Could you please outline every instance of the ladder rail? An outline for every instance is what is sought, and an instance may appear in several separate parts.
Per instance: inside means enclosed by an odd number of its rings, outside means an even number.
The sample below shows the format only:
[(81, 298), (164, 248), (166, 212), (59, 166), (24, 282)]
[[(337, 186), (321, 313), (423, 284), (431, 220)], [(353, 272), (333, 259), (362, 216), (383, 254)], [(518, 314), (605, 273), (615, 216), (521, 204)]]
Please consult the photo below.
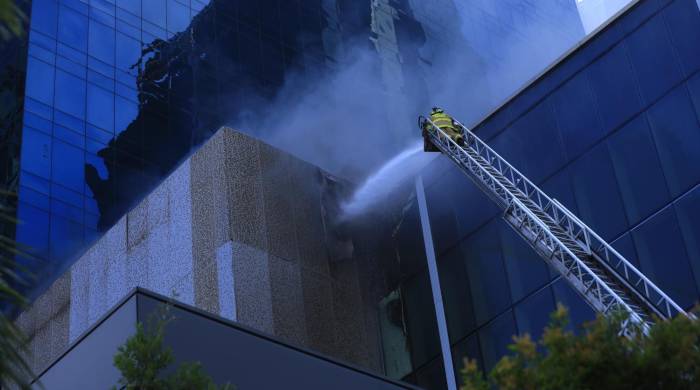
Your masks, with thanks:
[[(463, 129), (465, 137), (470, 148), (484, 159), (518, 190), (550, 217), (588, 254), (602, 251), (602, 255), (594, 256), (610, 264), (608, 267), (619, 271), (614, 271), (625, 285), (642, 298), (653, 312), (663, 318), (670, 318), (677, 314), (681, 314), (693, 318), (692, 314), (686, 312), (635, 267), (583, 222), (559, 202), (551, 198), (466, 127), (459, 122), (455, 120), (455, 124)], [(525, 207), (512, 193), (487, 171), (441, 129), (436, 126), (429, 118), (422, 118), (429, 124), (428, 135), (448, 150), (442, 150), (458, 163), (459, 159), (454, 158), (453, 153), (461, 153), (468, 158), (471, 164), (480, 167), (491, 181), (498, 184), (501, 188), (490, 188), (498, 194), (498, 190), (503, 191), (503, 196), (499, 195), (506, 207), (510, 207), (509, 197), (516, 200)]]
[[(654, 292), (659, 295), (658, 299), (650, 301), (654, 309), (656, 314), (663, 318), (671, 318), (674, 310), (679, 314), (683, 314), (690, 318), (696, 318), (693, 314), (684, 311), (669, 297), (642, 273), (627, 261), (618, 251), (608, 244), (605, 247), (603, 253), (606, 257), (605, 258), (606, 265), (612, 269), (616, 273), (624, 275), (624, 281), (630, 289), (648, 300), (652, 298), (650, 293)], [(557, 200), (553, 198), (552, 201), (573, 220), (586, 227), (596, 242), (602, 242), (607, 244), (596, 232), (586, 226), (580, 219)], [(610, 253), (616, 259), (624, 260), (614, 264), (610, 257)], [(658, 304), (665, 303), (664, 312), (660, 312)], [(636, 283), (632, 280), (632, 276), (638, 278)], [(643, 292), (637, 287), (642, 284)], [(650, 291), (649, 286), (656, 287)], [(598, 256), (598, 251), (593, 252)]]
[[(551, 208), (554, 212), (554, 221), (561, 222), (557, 215), (561, 213), (567, 226), (575, 226), (578, 232), (583, 232), (584, 244), (583, 248), (589, 253), (602, 251), (601, 258), (617, 270), (622, 266), (622, 275), (629, 284), (641, 287), (641, 292), (636, 286), (635, 288), (665, 319), (669, 319), (679, 313), (689, 317), (693, 317), (683, 309), (623, 256), (602, 238), (592, 229), (561, 204), (552, 199), (490, 147), (465, 126), (458, 121), (454, 120), (457, 125), (463, 129), (465, 133), (472, 137), (476, 143), (481, 144), (498, 160), (500, 164), (504, 164), (521, 180), (528, 184), (531, 188), (533, 193), (537, 193), (537, 201), (528, 192), (524, 193), (545, 212)], [(578, 236), (574, 230), (566, 232), (577, 241)], [(632, 276), (637, 280), (632, 280)]]
[[(525, 213), (528, 221), (532, 224), (536, 225), (540, 233), (548, 235), (550, 241), (554, 243), (575, 262), (570, 266), (566, 266), (564, 256), (560, 257), (559, 260), (571, 273), (575, 268), (578, 272), (578, 280), (584, 281), (584, 273), (593, 280), (592, 282), (583, 293), (585, 295), (592, 292), (597, 301), (603, 304), (602, 314), (606, 314), (611, 313), (616, 308), (621, 309), (628, 313), (630, 321), (639, 325), (644, 333), (648, 333), (649, 325), (616, 293), (603, 281), (580, 259), (552, 233), (550, 229), (519, 200), (514, 197), (514, 204), (519, 207), (512, 209)], [(605, 305), (606, 295), (613, 298), (614, 302)], [(551, 248), (552, 256), (556, 255), (555, 249)]]
[[(558, 247), (560, 255), (557, 259), (571, 272), (578, 270), (578, 280), (584, 281), (584, 274), (589, 277), (591, 281), (583, 294), (592, 294), (603, 307), (598, 309), (607, 314), (617, 307), (628, 313), (630, 321), (639, 325), (646, 334), (648, 330), (648, 324), (616, 293), (604, 282), (580, 259), (552, 233), (550, 229), (500, 182), (479, 163), (466, 153), (464, 153), (472, 165), (478, 168), (484, 176), (488, 177), (492, 188), (497, 185), (504, 195), (500, 198), (508, 205), (506, 211), (512, 210), (516, 213), (520, 213), (520, 217), (513, 215), (523, 223), (527, 222), (531, 231), (537, 236), (547, 235), (547, 245), (552, 257), (556, 257)], [(435, 126), (438, 132), (438, 140), (440, 144), (447, 143), (452, 151), (463, 150), (443, 131)], [(574, 262), (571, 266), (565, 266), (564, 253)], [(605, 301), (611, 301), (605, 297), (611, 297), (613, 301), (605, 305)]]

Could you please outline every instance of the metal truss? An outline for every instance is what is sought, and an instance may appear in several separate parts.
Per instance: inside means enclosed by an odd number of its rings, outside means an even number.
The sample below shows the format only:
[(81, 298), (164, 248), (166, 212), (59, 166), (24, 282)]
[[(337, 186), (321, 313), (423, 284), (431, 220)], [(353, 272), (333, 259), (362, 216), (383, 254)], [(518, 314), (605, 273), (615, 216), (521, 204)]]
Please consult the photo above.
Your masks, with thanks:
[(447, 156), (488, 196), (504, 211), (503, 218), (549, 265), (560, 273), (594, 310), (607, 316), (620, 312), (628, 315), (621, 332), (628, 335), (638, 330), (647, 333), (655, 318), (669, 319), (679, 314), (695, 318), (685, 311), (611, 246), (558, 201), (549, 197), (528, 179), (461, 123), (454, 121), (463, 131), (465, 146), (460, 146), (448, 135), (427, 118), (420, 117), (420, 129), (426, 129), (431, 142)]

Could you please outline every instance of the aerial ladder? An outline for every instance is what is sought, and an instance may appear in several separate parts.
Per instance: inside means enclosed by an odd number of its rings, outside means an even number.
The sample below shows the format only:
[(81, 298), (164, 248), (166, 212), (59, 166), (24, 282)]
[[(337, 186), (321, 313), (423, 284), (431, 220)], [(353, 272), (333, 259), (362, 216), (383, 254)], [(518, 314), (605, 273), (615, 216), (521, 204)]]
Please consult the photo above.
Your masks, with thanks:
[(453, 161), (503, 212), (503, 218), (539, 255), (546, 263), (559, 272), (562, 276), (594, 310), (606, 316), (621, 313), (626, 314), (620, 332), (630, 338), (637, 331), (647, 334), (655, 319), (666, 320), (678, 315), (693, 316), (685, 311), (609, 244), (557, 200), (548, 196), (465, 126), (453, 119), (453, 123), (462, 136), (457, 141), (427, 118), (419, 117), (419, 125), (422, 129), (428, 151), (437, 149)]

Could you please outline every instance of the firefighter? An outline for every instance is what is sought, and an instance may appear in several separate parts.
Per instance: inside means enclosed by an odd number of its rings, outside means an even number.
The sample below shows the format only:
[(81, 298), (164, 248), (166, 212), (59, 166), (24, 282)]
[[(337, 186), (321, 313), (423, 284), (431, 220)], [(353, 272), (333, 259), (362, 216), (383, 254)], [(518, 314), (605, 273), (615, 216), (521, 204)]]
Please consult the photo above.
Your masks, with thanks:
[(439, 107), (433, 107), (430, 116), (430, 120), (438, 127), (448, 135), (454, 141), (460, 146), (464, 146), (464, 138), (461, 129), (455, 124), (454, 120)]

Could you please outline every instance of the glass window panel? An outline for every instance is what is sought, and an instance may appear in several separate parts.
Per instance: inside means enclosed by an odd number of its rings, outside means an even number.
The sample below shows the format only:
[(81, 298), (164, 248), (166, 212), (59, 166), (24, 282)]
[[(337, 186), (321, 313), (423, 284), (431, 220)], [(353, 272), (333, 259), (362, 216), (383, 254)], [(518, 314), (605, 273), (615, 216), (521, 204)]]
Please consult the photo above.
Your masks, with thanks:
[(74, 254), (82, 246), (83, 240), (83, 229), (82, 225), (68, 220), (64, 218), (52, 215), (50, 223), (50, 257), (55, 260), (64, 261)]
[[(83, 224), (83, 213), (82, 208), (77, 208), (70, 205), (66, 203), (56, 199), (51, 199), (51, 212), (53, 216), (59, 216), (76, 223)], [(65, 261), (65, 258), (61, 259)]]
[(22, 222), (16, 226), (16, 241), (25, 245), (30, 248), (30, 252), (42, 258), (48, 258), (49, 222), (49, 213), (39, 209), (21, 201), (19, 201), (17, 219)]
[(104, 180), (108, 180), (109, 174), (104, 159), (101, 157), (87, 153), (86, 158), (86, 164), (93, 167), (100, 179)]
[(19, 198), (22, 202), (26, 202), (41, 209), (46, 211), (50, 210), (50, 201), (48, 195), (42, 193), (21, 185), (19, 192)]
[(114, 9), (109, 12), (104, 12), (93, 7), (92, 6), (90, 16), (91, 22), (98, 22), (115, 29), (116, 22)]
[(148, 0), (142, 2), (142, 10), (144, 19), (161, 27), (164, 28), (166, 27), (166, 0)]
[(611, 244), (615, 250), (619, 252), (622, 256), (630, 262), (637, 268), (639, 269), (640, 267), (639, 261), (631, 234), (629, 232), (612, 242)]
[(23, 129), (21, 149), (21, 167), (22, 169), (44, 178), (50, 178), (51, 162), (51, 137), (38, 131), (26, 127)]
[(52, 106), (42, 103), (28, 96), (27, 95), (25, 102), (25, 110), (36, 114), (44, 118), (48, 119), (52, 118), (53, 110)]
[(188, 7), (181, 4), (176, 1), (172, 0), (168, 0), (167, 9), (167, 28), (169, 31), (177, 33), (186, 30), (189, 24), (190, 20), (190, 12)]
[(476, 326), (476, 322), (469, 283), (469, 278), (466, 270), (465, 259), (461, 249), (458, 245), (438, 260), (438, 265), (445, 312), (447, 322), (448, 332), (451, 342), (455, 342), (474, 330)]
[(508, 353), (508, 347), (512, 342), (512, 338), (517, 332), (515, 323), (512, 311), (509, 310), (482, 328), (479, 332), (479, 339), (482, 351), (484, 362), (484, 367), (487, 372), (493, 368), (500, 358)]
[(700, 42), (700, 23), (698, 23), (696, 4), (691, 1), (676, 1), (669, 4), (663, 12), (664, 17), (672, 38), (672, 42), (675, 49), (679, 56), (681, 63), (686, 75), (688, 75), (700, 68), (700, 52), (697, 48), (696, 42)]
[(56, 49), (56, 41), (55, 37), (51, 37), (35, 30), (32, 30), (29, 35), (29, 42), (50, 51), (54, 52)]
[(513, 301), (518, 301), (542, 286), (550, 280), (550, 275), (546, 264), (540, 257), (508, 224), (499, 221), (498, 225), (500, 230), (501, 241), (507, 274), (510, 285), (510, 290)]
[(88, 68), (97, 72), (105, 76), (113, 79), (115, 76), (115, 69), (113, 66), (103, 62), (93, 57), (88, 57)]
[(99, 10), (111, 15), (114, 15), (115, 11), (114, 0), (91, 0), (90, 3), (94, 10)]
[[(141, 39), (141, 32), (140, 28), (135, 27), (131, 25), (120, 20), (117, 20), (116, 26), (116, 30), (129, 36), (139, 40)], [(140, 19), (139, 24), (140, 26)]]
[(597, 100), (604, 127), (605, 132), (612, 130), (634, 114), (638, 112), (641, 107), (637, 81), (627, 55), (624, 45), (619, 45), (585, 69)]
[(498, 214), (499, 210), (489, 198), (477, 187), (469, 180), (465, 180), (464, 174), (450, 163), (449, 171), (446, 175), (447, 178), (442, 187), (447, 192), (450, 194), (451, 205), (454, 211), (458, 230), (458, 237), (463, 237), (471, 233)]
[(60, 111), (55, 111), (54, 120), (55, 123), (60, 124), (77, 132), (84, 135), (85, 129), (85, 122), (73, 116), (64, 113)]
[(421, 388), (427, 390), (446, 390), (447, 388), (445, 373), (443, 362), (441, 356), (431, 362), (426, 366), (420, 369), (415, 373), (416, 383)]
[(493, 221), (469, 237), (462, 245), (462, 250), (466, 255), (466, 262), (470, 288), (478, 324), (483, 324), (505, 309), (511, 302), (509, 288), (505, 270), (498, 231), (500, 221)]
[(550, 314), (555, 310), (555, 304), (553, 294), (550, 287), (546, 287), (528, 298), (516, 306), (514, 310), (519, 332), (522, 335), (527, 333), (531, 336), (533, 340), (539, 340), (545, 328), (549, 323)]
[(24, 170), (20, 171), (20, 184), (28, 187), (45, 194), (50, 194), (50, 182), (46, 179), (41, 178), (35, 175), (31, 174)]
[(104, 89), (92, 84), (88, 84), (87, 95), (87, 120), (91, 123), (111, 132), (114, 131), (114, 121), (115, 101), (114, 94)]
[(632, 231), (632, 235), (637, 249), (642, 272), (653, 281), (667, 294), (683, 307), (687, 308), (697, 301), (698, 291), (692, 277), (690, 265), (682, 235), (673, 207), (668, 207)]
[(682, 76), (680, 65), (670, 43), (670, 38), (662, 17), (654, 17), (644, 24), (627, 38), (626, 42), (632, 63), (634, 67), (645, 103), (650, 104), (679, 81)]
[(121, 83), (117, 83), (114, 88), (119, 96), (126, 98), (130, 100), (135, 103), (138, 103), (139, 100), (138, 95), (138, 91), (137, 91), (131, 87), (125, 85)]
[(162, 44), (161, 40), (165, 40), (168, 39), (167, 35), (166, 30), (150, 23), (144, 21), (143, 28), (142, 41), (149, 44)]
[(60, 141), (54, 140), (53, 144), (52, 177), (53, 181), (76, 191), (83, 192), (84, 180), (84, 154), (83, 150)]
[(659, 101), (648, 112), (652, 131), (666, 179), (672, 196), (676, 197), (700, 181), (700, 132), (697, 118), (685, 87), (681, 85)]
[(78, 208), (82, 208), (83, 204), (82, 195), (78, 193), (55, 183), (52, 183), (51, 190), (51, 196), (60, 200), (65, 203), (72, 205)]
[(117, 95), (116, 100), (116, 119), (115, 134), (119, 133), (126, 130), (136, 119), (138, 115), (138, 105), (129, 100), (123, 98)]
[(609, 240), (627, 229), (627, 221), (608, 150), (606, 144), (600, 144), (584, 155), (571, 166), (572, 181), (579, 212), (579, 217), (602, 237)]
[(90, 1), (80, 0), (60, 0), (60, 2), (66, 5), (80, 13), (86, 15), (88, 14), (88, 8), (89, 10), (88, 2)]
[(56, 108), (81, 119), (85, 117), (85, 81), (81, 79), (60, 70), (57, 70), (56, 75), (56, 82), (55, 105)]
[(609, 138), (608, 144), (613, 165), (629, 220), (629, 223), (633, 225), (668, 203), (669, 195), (664, 176), (647, 122), (646, 117), (642, 115), (633, 120)]
[(29, 44), (29, 55), (35, 57), (44, 61), (50, 64), (55, 63), (56, 56), (53, 50), (49, 50), (42, 47), (36, 44)]
[(400, 260), (400, 267), (402, 275), (407, 277), (423, 270), (426, 265), (425, 251), (418, 211), (417, 202), (413, 202), (412, 207), (403, 215), (403, 221), (398, 228), (395, 236), (397, 244), (397, 249)]
[(687, 82), (688, 87), (694, 107), (695, 107), (696, 115), (700, 117), (700, 73), (698, 73)]
[(549, 196), (564, 205), (564, 206), (575, 214), (579, 213), (578, 212), (577, 206), (573, 191), (571, 180), (571, 175), (568, 166), (564, 168), (541, 185), (542, 190)]
[(72, 74), (73, 75), (82, 78), (86, 78), (86, 66), (78, 64), (61, 56), (58, 56), (56, 64), (58, 68)]
[(141, 0), (117, 0), (116, 5), (136, 15), (141, 15)]
[(435, 251), (437, 256), (441, 255), (452, 248), (460, 238), (452, 205), (453, 201), (453, 193), (447, 189), (455, 184), (451, 175), (444, 175), (433, 185), (426, 189), (426, 199), (428, 207), (428, 212)]
[(107, 132), (94, 126), (88, 125), (87, 128), (87, 136), (102, 143), (106, 145), (108, 143), (114, 138), (113, 134), (111, 132)]
[(594, 99), (585, 73), (582, 72), (558, 89), (553, 96), (553, 101), (557, 118), (557, 122), (561, 133), (568, 159), (577, 157), (605, 134), (598, 111), (597, 105)]
[(58, 37), (60, 41), (84, 52), (87, 51), (88, 31), (88, 18), (74, 10), (65, 6), (61, 6), (59, 12)]
[[(86, 138), (86, 151), (89, 153), (97, 154), (98, 152), (104, 148), (105, 148), (106, 144), (100, 141), (96, 141), (91, 138)], [(95, 129), (97, 129), (92, 126), (90, 126), (90, 128)], [(91, 136), (89, 132), (88, 134), (89, 137)]]
[(61, 126), (56, 125), (54, 128), (54, 137), (62, 140), (75, 146), (80, 147), (84, 147), (85, 140), (84, 139), (84, 135), (77, 133), (74, 131)]
[(63, 56), (71, 60), (76, 63), (83, 65), (87, 65), (87, 56), (85, 52), (82, 52), (72, 48), (64, 44), (59, 42), (57, 45), (57, 52)]
[(24, 112), (24, 124), (35, 129), (41, 130), (47, 134), (51, 134), (52, 130), (52, 124), (50, 121), (40, 117), (34, 114), (29, 112)]
[(56, 0), (32, 0), (31, 20), (30, 18), (31, 28), (34, 30), (40, 31), (51, 36), (56, 37), (57, 19), (58, 9)]
[(697, 186), (689, 193), (681, 198), (675, 205), (679, 222), (687, 250), (696, 284), (700, 290), (700, 186)]
[(110, 65), (114, 65), (115, 61), (115, 30), (112, 28), (96, 22), (92, 21), (90, 23), (89, 46), (89, 54)]
[(439, 354), (440, 350), (440, 346), (431, 289), (427, 270), (418, 274), (414, 277), (406, 281), (401, 288), (401, 292), (404, 303), (404, 314), (406, 319), (409, 342), (411, 350), (411, 355), (414, 367), (421, 366)]
[(116, 62), (117, 68), (122, 70), (127, 71), (133, 75), (136, 75), (138, 71), (137, 65), (141, 56), (141, 46), (139, 41), (117, 32), (116, 55), (117, 53)]
[(552, 286), (557, 304), (563, 304), (568, 309), (570, 321), (568, 328), (571, 330), (580, 331), (583, 324), (595, 319), (596, 314), (593, 310), (564, 279), (558, 279)]
[(54, 92), (54, 67), (44, 62), (31, 57), (29, 57), (27, 65), (26, 88), (26, 94), (41, 102), (52, 105)]
[[(561, 166), (564, 162), (556, 121), (550, 100), (546, 100), (538, 105), (504, 132), (502, 136), (512, 138), (514, 148), (512, 152), (517, 154), (515, 167), (534, 182), (538, 182)], [(538, 158), (530, 158), (530, 156), (538, 156)]]
[[(84, 219), (84, 224), (92, 229), (97, 229), (99, 225), (99, 215), (92, 214), (88, 212), (85, 212)], [(91, 243), (86, 240), (86, 244), (87, 244)], [(96, 205), (96, 202), (92, 202), (95, 203)], [(86, 208), (87, 210), (87, 205)]]
[(92, 70), (88, 70), (88, 81), (105, 89), (111, 92), (115, 92), (114, 80), (106, 76)]

